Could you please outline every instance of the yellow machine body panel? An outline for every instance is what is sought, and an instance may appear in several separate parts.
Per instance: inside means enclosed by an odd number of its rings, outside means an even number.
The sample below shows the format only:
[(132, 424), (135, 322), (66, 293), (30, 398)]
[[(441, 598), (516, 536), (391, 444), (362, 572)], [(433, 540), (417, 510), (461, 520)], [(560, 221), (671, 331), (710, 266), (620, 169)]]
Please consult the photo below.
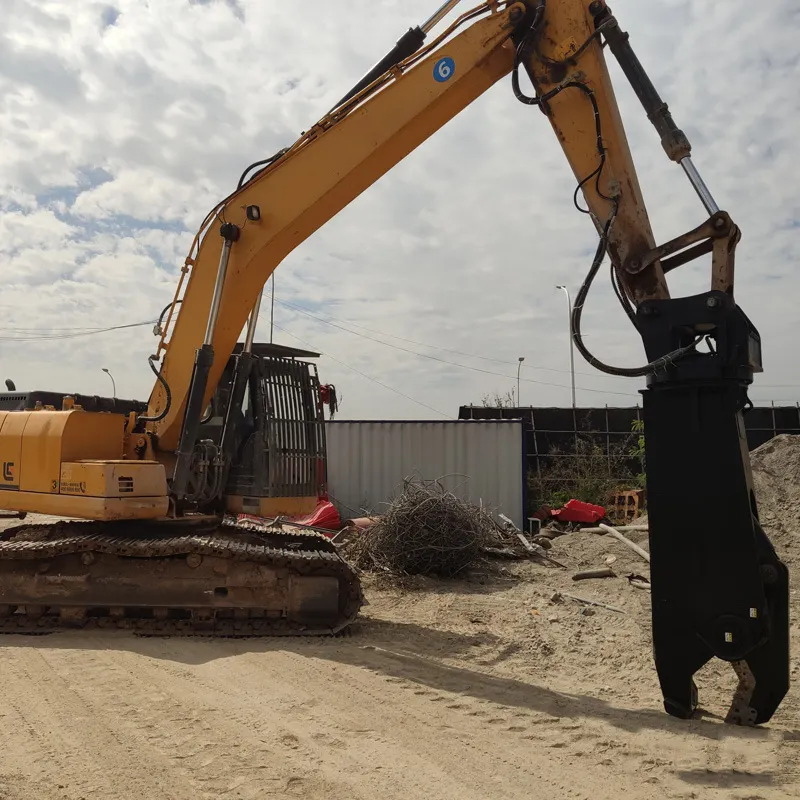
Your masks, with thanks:
[[(19, 490), (46, 493), (59, 493), (62, 463), (84, 459), (120, 459), (122, 453), (125, 419), (124, 415), (105, 413), (91, 413), (76, 409), (66, 411), (51, 411), (45, 410), (9, 412), (0, 433), (0, 454), (6, 446), (12, 449), (21, 441), (19, 464)], [(8, 429), (9, 421), (14, 425)]]
[(0, 493), (0, 508), (11, 511), (22, 511), (96, 520), (131, 519), (152, 519), (164, 517), (169, 510), (167, 479), (163, 465), (155, 461), (128, 461), (122, 459), (125, 417), (119, 414), (86, 412), (76, 408), (65, 411), (44, 410), (0, 412)]
[(279, 516), (296, 517), (313, 513), (319, 501), (317, 496), (285, 497), (249, 497), (238, 495), (226, 495), (226, 510), (233, 514), (249, 514), (266, 518), (274, 518)]
[(5, 412), (0, 412), (0, 463), (3, 467), (0, 471), (0, 490), (19, 490), (21, 458), (22, 436), (27, 419), (27, 415), (23, 415), (18, 412)]
[(166, 474), (163, 465), (155, 461), (131, 461), (125, 460), (103, 461), (94, 461), (67, 462), (61, 464), (60, 489), (61, 494), (69, 495), (110, 498), (117, 497), (151, 497), (166, 496), (167, 492)]
[(3, 510), (19, 512), (25, 512), (86, 520), (103, 521), (126, 520), (156, 520), (164, 518), (168, 514), (169, 504), (168, 497), (112, 497), (108, 498), (70, 495), (57, 493), (47, 493), (13, 491), (4, 493), (1, 498)]

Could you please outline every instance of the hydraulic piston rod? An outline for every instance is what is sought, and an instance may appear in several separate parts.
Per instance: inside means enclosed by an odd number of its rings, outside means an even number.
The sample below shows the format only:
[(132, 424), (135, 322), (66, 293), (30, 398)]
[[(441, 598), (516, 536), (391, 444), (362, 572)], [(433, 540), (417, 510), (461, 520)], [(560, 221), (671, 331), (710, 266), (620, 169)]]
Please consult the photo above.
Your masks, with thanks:
[(701, 200), (707, 211), (711, 216), (720, 210), (718, 206), (705, 183), (696, 168), (690, 156), (687, 156), (680, 160), (680, 164)]
[(595, 17), (596, 24), (604, 24), (603, 33), (611, 50), (638, 97), (648, 116), (661, 138), (662, 146), (670, 159), (680, 164), (709, 214), (713, 214), (719, 211), (718, 206), (691, 159), (691, 144), (682, 130), (678, 128), (672, 117), (667, 104), (663, 101), (632, 48), (630, 44), (628, 34), (620, 29), (615, 19), (602, 4), (598, 4), (599, 13)]

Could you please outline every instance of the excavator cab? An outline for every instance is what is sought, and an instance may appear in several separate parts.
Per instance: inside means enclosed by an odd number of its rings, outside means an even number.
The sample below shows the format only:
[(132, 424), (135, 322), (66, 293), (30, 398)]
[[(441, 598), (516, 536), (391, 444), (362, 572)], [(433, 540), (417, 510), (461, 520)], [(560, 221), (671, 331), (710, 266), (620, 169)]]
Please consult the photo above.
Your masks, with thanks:
[[(249, 354), (243, 356), (243, 345), (239, 342), (230, 358), (215, 393), (199, 427), (198, 442), (208, 441), (224, 453), (228, 466), (219, 509), (232, 514), (249, 514), (264, 517), (303, 515), (312, 512), (319, 498), (325, 495), (325, 461), (326, 457), (323, 407), (320, 397), (320, 384), (315, 364), (299, 359), (319, 357), (318, 353), (274, 344), (253, 344)], [(239, 403), (236, 390), (237, 377), (246, 371), (242, 395)]]

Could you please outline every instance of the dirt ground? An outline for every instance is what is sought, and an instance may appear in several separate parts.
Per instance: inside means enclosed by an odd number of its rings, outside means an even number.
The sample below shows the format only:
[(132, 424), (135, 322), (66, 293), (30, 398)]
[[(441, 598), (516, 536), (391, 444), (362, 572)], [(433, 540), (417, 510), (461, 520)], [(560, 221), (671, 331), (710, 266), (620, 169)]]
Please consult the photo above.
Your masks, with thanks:
[[(736, 677), (725, 664), (706, 668), (698, 677), (702, 714), (688, 722), (664, 714), (649, 642), (649, 593), (630, 586), (624, 576), (648, 567), (616, 540), (588, 533), (575, 533), (556, 539), (552, 553), (570, 568), (566, 571), (533, 563), (511, 563), (498, 575), (479, 574), (460, 581), (415, 580), (401, 590), (365, 578), (368, 605), (348, 636), (324, 640), (255, 640), (157, 639), (110, 633), (10, 636), (0, 639), (0, 800), (265, 798), (487, 800), (491, 798), (539, 798), (557, 800), (685, 798), (753, 800), (800, 797), (800, 709), (793, 689), (772, 721), (761, 729), (738, 729), (722, 722)], [(798, 581), (798, 525), (784, 515), (770, 531)], [(610, 555), (619, 578), (572, 582), (574, 570), (602, 566)], [(550, 600), (557, 589), (612, 604), (625, 613), (587, 607), (570, 599)], [(798, 625), (792, 622), (793, 648), (798, 646)], [(767, 474), (769, 492), (780, 482)]]

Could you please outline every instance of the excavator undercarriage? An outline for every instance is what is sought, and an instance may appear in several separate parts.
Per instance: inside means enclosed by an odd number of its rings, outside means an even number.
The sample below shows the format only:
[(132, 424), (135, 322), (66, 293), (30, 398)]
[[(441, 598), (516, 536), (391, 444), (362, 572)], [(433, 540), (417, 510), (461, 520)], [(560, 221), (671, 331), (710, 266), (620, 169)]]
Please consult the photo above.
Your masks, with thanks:
[(157, 635), (213, 634), (229, 636), (334, 634), (353, 621), (363, 601), (359, 580), (325, 535), (311, 531), (288, 534), (259, 532), (228, 523), (198, 532), (176, 530), (170, 523), (151, 525), (143, 536), (141, 523), (60, 522), (53, 524), (16, 526), (5, 531), (0, 542), (0, 633), (38, 633), (64, 628), (117, 628)]

